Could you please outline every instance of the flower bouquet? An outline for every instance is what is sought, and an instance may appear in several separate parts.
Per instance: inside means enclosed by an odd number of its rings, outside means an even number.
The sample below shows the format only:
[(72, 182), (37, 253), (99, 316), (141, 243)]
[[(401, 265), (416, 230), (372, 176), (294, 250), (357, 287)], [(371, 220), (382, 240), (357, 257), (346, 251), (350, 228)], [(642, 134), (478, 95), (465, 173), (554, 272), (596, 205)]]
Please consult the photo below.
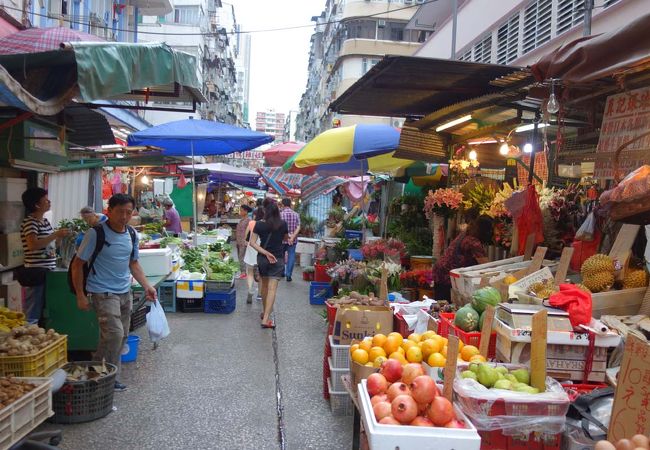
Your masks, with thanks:
[(399, 259), (406, 254), (405, 245), (400, 241), (391, 237), (390, 239), (381, 239), (369, 242), (365, 244), (361, 247), (362, 254), (366, 260), (379, 260), (390, 259), (394, 261)]
[(394, 291), (399, 291), (401, 287), (400, 276), (402, 269), (401, 265), (394, 263), (375, 260), (367, 262), (366, 266), (366, 277), (369, 283), (376, 286), (380, 286), (382, 274), (381, 270), (384, 266), (387, 270), (388, 279), (387, 282), (389, 292)]
[(463, 194), (456, 190), (449, 188), (444, 188), (433, 191), (429, 191), (424, 202), (424, 209), (426, 217), (431, 220), (436, 214), (444, 217), (449, 217), (461, 207), (463, 203)]

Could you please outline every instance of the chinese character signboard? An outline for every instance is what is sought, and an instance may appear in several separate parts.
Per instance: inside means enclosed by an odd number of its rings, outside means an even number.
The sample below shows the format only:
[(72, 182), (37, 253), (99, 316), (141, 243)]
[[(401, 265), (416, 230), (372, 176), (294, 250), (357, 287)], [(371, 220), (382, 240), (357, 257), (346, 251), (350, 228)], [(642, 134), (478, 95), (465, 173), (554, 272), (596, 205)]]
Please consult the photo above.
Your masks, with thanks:
[(608, 440), (612, 443), (624, 438), (630, 438), (637, 434), (649, 435), (650, 429), (650, 344), (629, 333), (627, 340), (619, 374), (608, 435)]
[[(650, 86), (614, 95), (607, 98), (597, 149), (597, 153), (611, 153), (611, 157), (598, 159), (595, 166), (594, 177), (599, 178), (613, 178), (613, 170), (612, 166), (613, 154), (619, 146), (650, 129)], [(650, 136), (646, 136), (625, 148), (621, 153), (619, 160), (619, 172), (624, 175), (643, 165), (642, 157), (626, 157), (626, 152), (634, 152), (634, 150), (645, 150), (650, 148)]]

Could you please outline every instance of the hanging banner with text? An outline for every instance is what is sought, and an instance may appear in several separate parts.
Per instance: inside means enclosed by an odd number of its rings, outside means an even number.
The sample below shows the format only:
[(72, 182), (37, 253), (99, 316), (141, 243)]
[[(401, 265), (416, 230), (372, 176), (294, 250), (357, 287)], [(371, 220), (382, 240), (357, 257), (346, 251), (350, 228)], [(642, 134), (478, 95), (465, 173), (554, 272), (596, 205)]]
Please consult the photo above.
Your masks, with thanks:
[[(614, 153), (619, 146), (650, 129), (650, 86), (614, 95), (607, 98), (597, 149), (598, 158), (595, 165), (594, 176), (601, 179), (610, 178), (614, 176), (612, 164)], [(622, 151), (619, 158), (619, 171), (623, 176), (644, 164), (644, 152), (650, 150), (650, 136), (645, 137), (633, 143)]]

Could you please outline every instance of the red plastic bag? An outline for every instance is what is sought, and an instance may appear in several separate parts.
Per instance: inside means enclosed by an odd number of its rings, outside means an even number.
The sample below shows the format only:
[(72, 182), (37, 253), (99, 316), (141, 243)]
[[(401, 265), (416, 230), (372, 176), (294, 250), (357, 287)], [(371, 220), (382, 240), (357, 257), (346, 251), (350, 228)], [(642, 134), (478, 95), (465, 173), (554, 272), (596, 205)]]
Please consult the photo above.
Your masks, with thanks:
[(594, 237), (592, 241), (588, 241), (574, 240), (572, 246), (574, 250), (570, 264), (570, 268), (575, 271), (580, 271), (580, 269), (585, 260), (597, 253), (601, 242), (601, 233), (597, 228), (594, 233)]
[(539, 244), (544, 241), (543, 230), (543, 219), (541, 210), (539, 204), (538, 194), (534, 185), (530, 185), (525, 192), (525, 206), (524, 208), (525, 214), (521, 214), (516, 221), (516, 225), (518, 229), (518, 247), (520, 255), (524, 254), (527, 239), (530, 234), (535, 234), (534, 244)]
[(560, 291), (550, 296), (549, 301), (550, 306), (551, 306), (567, 311), (572, 325), (575, 328), (581, 325), (589, 325), (592, 317), (592, 300), (591, 293), (578, 288), (572, 284), (560, 284)]

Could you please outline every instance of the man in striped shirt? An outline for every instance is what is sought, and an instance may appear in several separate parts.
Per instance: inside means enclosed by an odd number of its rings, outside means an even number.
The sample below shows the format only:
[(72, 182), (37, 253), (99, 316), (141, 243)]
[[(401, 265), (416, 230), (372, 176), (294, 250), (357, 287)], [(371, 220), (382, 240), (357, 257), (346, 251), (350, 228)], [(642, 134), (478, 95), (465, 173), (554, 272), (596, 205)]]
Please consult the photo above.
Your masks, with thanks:
[(43, 216), (51, 207), (46, 190), (39, 188), (31, 188), (22, 193), (22, 200), (28, 215), (23, 221), (21, 227), (21, 239), (24, 252), (24, 266), (26, 271), (32, 274), (33, 278), (42, 278), (42, 283), (26, 287), (26, 317), (30, 323), (36, 323), (40, 320), (45, 304), (45, 271), (52, 270), (56, 267), (56, 254), (55, 241), (66, 236), (70, 233), (68, 229), (60, 229), (55, 232), (48, 220)]
[(300, 231), (300, 226), (301, 226), (299, 214), (291, 208), (291, 200), (288, 198), (283, 198), (282, 203), (283, 207), (280, 213), (281, 219), (287, 223), (288, 231), (288, 240), (284, 242), (287, 254), (287, 261), (285, 267), (285, 275), (288, 282), (292, 282), (292, 274), (295, 263), (296, 253), (297, 237)]

